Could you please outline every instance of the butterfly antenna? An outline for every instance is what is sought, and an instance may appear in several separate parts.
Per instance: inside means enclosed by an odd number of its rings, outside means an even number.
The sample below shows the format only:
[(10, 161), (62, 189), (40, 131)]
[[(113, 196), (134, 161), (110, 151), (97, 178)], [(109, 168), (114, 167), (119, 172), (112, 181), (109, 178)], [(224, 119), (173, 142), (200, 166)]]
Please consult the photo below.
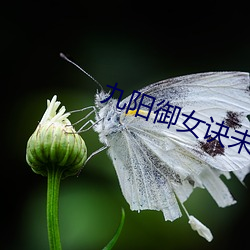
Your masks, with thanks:
[(65, 55), (62, 53), (60, 53), (60, 57), (67, 61), (76, 67), (90, 78), (96, 83), (97, 83), (97, 84), (101, 89), (102, 91), (103, 89), (102, 85), (97, 81), (97, 80), (84, 70), (78, 65), (71, 60)]

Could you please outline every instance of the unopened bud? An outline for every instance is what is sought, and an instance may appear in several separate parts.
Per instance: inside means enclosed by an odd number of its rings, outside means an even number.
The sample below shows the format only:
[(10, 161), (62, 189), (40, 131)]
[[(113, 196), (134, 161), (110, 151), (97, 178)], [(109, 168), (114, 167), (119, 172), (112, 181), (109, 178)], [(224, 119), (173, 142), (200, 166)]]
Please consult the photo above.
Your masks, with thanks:
[(56, 101), (57, 96), (54, 96), (51, 101), (47, 100), (47, 109), (44, 114), (41, 121), (34, 132), (28, 140), (27, 147), (26, 158), (27, 162), (35, 173), (47, 176), (49, 168), (59, 168), (59, 170), (63, 172), (61, 177), (65, 177), (77, 174), (83, 165), (87, 157), (87, 151), (85, 143), (79, 134), (77, 134), (67, 117), (71, 114), (69, 113), (65, 113), (66, 109), (63, 105), (57, 113), (56, 112), (61, 102)]

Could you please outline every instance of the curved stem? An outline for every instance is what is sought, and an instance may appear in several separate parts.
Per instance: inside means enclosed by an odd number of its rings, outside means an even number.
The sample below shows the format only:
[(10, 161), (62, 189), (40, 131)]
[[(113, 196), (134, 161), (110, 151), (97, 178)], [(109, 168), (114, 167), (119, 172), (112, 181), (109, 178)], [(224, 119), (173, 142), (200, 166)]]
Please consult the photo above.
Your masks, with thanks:
[(58, 212), (59, 204), (59, 193), (60, 183), (62, 172), (59, 167), (51, 167), (53, 168), (48, 168), (48, 172), (47, 193), (47, 222), (48, 236), (50, 248), (50, 250), (61, 250), (60, 234), (59, 227), (59, 210)]
[(125, 219), (125, 212), (123, 208), (122, 209), (122, 216), (119, 227), (118, 228), (115, 234), (111, 240), (102, 250), (111, 250), (115, 244), (119, 237), (123, 227)]

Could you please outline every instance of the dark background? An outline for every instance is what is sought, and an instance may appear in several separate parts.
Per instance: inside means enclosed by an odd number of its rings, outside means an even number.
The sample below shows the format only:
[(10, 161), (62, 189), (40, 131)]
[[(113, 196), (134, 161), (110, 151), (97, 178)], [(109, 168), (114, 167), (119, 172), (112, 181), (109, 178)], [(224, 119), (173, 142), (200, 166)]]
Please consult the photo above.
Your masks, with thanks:
[[(45, 208), (46, 202), (46, 178), (33, 173), (25, 160), (26, 144), (29, 137), (34, 131), (46, 108), (46, 100), (57, 94), (60, 101), (70, 110), (92, 105), (97, 86), (92, 80), (59, 57), (59, 52), (64, 52), (105, 86), (117, 82), (127, 96), (134, 90), (156, 81), (170, 77), (199, 72), (229, 70), (249, 71), (250, 65), (249, 20), (248, 7), (236, 2), (219, 6), (215, 0), (203, 3), (188, 4), (164, 2), (138, 2), (132, 1), (94, 2), (54, 1), (28, 2), (21, 1), (1, 4), (1, 80), (2, 92), (1, 105), (2, 109), (1, 131), (3, 136), (2, 143), (2, 203), (1, 243), (4, 249), (48, 249)], [(126, 216), (125, 225), (120, 238), (114, 249), (225, 249), (233, 245), (241, 249), (248, 249), (247, 242), (249, 235), (249, 189), (240, 184), (235, 177), (225, 181), (238, 202), (233, 206), (223, 209), (218, 207), (205, 190), (196, 190), (185, 204), (189, 212), (198, 218), (211, 229), (214, 239), (210, 244), (190, 229), (185, 216), (173, 222), (165, 222), (161, 212), (153, 211), (132, 212), (122, 196), (114, 168), (104, 151), (89, 161), (79, 177), (71, 177), (62, 181), (60, 196), (60, 224), (63, 250), (100, 249), (110, 240), (120, 222), (121, 206), (125, 208)], [(87, 145), (89, 154), (101, 146), (96, 135), (90, 131), (82, 135)], [(246, 186), (250, 186), (249, 176), (245, 180)], [(70, 120), (75, 121), (80, 118), (75, 115)]]

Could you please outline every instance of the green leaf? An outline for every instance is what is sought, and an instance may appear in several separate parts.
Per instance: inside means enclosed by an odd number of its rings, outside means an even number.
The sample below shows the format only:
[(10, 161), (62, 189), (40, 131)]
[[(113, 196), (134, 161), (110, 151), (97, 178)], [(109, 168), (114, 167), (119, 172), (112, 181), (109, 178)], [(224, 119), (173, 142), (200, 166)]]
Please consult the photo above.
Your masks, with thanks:
[(111, 240), (103, 249), (104, 250), (111, 250), (115, 244), (118, 239), (123, 227), (125, 219), (125, 212), (123, 208), (122, 209), (122, 216), (119, 227), (118, 228), (115, 234)]
[(250, 122), (250, 114), (248, 115), (247, 116), (247, 117)]

